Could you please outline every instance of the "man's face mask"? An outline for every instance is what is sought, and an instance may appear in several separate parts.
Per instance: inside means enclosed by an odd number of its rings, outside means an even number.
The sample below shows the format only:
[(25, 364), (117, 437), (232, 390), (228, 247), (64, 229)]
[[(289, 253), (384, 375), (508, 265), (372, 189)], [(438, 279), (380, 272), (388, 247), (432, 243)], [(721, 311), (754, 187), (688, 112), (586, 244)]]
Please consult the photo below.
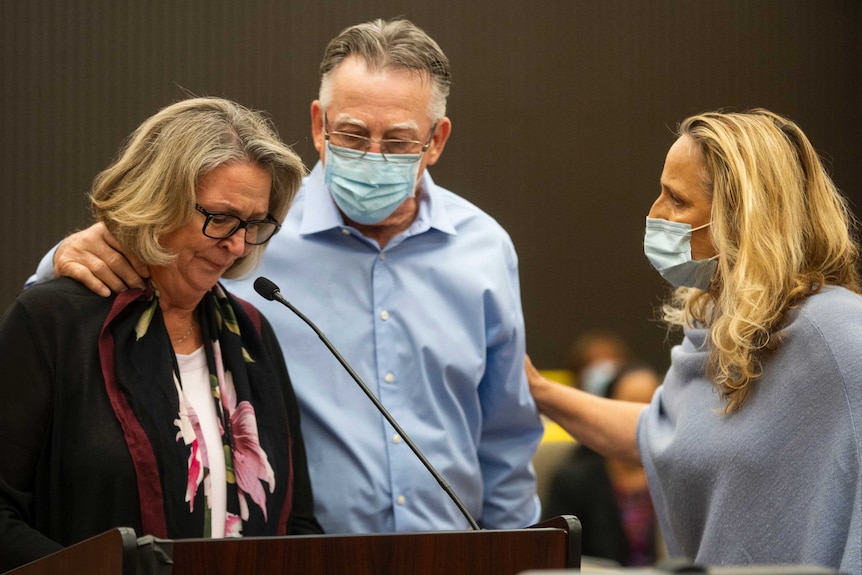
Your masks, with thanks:
[(390, 216), (404, 200), (415, 195), (416, 182), (422, 154), (400, 154), (397, 162), (389, 161), (381, 154), (354, 150), (347, 148), (336, 148), (335, 152), (331, 143), (327, 142), (325, 162), (325, 181), (338, 207), (349, 219), (361, 224), (376, 224)]

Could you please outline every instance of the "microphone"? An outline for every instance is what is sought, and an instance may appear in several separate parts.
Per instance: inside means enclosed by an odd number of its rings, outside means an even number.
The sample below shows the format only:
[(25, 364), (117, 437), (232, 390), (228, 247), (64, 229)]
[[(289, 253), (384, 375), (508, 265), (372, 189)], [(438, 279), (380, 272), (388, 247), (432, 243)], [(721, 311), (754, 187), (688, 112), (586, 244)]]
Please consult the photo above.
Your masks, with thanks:
[(254, 281), (254, 288), (257, 293), (269, 301), (277, 301), (287, 307), (311, 328), (380, 412), (405, 442), (458, 508), (473, 530), (480, 530), (479, 525), (471, 515), (457, 495), (405, 432), (393, 417), (317, 326), (306, 316), (280, 295), (280, 290), (276, 284), (267, 278), (261, 276)]

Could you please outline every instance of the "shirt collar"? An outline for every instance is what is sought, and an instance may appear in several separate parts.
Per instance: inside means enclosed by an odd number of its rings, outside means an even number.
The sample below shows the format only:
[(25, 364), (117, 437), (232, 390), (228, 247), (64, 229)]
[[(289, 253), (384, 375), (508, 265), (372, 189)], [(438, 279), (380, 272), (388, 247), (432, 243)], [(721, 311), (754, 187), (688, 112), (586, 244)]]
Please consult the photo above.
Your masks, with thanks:
[[(300, 235), (308, 235), (345, 226), (345, 222), (324, 182), (324, 166), (319, 160), (305, 180), (305, 205), (300, 226)], [(404, 233), (414, 235), (424, 232), (432, 228), (451, 235), (456, 235), (455, 227), (447, 213), (440, 189), (435, 185), (427, 169), (422, 176), (419, 212), (415, 221)]]

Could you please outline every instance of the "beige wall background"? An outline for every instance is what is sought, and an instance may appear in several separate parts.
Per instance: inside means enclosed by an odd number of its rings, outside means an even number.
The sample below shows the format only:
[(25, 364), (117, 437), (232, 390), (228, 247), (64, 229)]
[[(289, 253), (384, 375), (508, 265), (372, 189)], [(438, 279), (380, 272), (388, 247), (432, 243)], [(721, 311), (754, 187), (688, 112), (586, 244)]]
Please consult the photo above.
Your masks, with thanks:
[(640, 356), (663, 370), (672, 341), (654, 318), (654, 309), (667, 290), (641, 253), (644, 217), (657, 191), (660, 171), (676, 123), (687, 115), (717, 108), (766, 107), (794, 118), (806, 130), (858, 212), (862, 199), (860, 132), (862, 128), (862, 3), (855, 0), (540, 0), (532, 2), (489, 0), (394, 1), (374, 0), (146, 1), (93, 0), (86, 2), (2, 2), (0, 6), (0, 178), (3, 206), (0, 212), (0, 309), (8, 307), (43, 253), (67, 233), (90, 224), (85, 194), (95, 173), (107, 165), (124, 138), (148, 115), (187, 94), (224, 96), (270, 113), (286, 142), (292, 143), (309, 165), (317, 160), (309, 138), (309, 105), (318, 88), (317, 66), (326, 42), (347, 25), (377, 17), (407, 16), (434, 36), (452, 61), (454, 78), (449, 110), (455, 128), (442, 160), (431, 170), (435, 179), (492, 213), (509, 231), (519, 251), (529, 350), (540, 367), (562, 367), (569, 342), (583, 330), (606, 326), (622, 332)]

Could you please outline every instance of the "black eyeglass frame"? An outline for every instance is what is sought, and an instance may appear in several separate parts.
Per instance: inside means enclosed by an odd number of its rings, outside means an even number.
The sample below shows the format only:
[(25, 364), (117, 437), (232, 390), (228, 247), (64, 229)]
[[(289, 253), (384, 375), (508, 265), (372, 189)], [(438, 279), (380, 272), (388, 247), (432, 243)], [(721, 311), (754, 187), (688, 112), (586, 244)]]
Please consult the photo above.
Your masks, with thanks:
[[(426, 152), (429, 148), (436, 130), (437, 124), (436, 120), (432, 125), (427, 139), (424, 144), (418, 140), (385, 138), (383, 139), (373, 139), (362, 135), (339, 131), (330, 131), (328, 127), (328, 122), (326, 113), (324, 110), (323, 120), (324, 139), (332, 145), (330, 136), (333, 134), (354, 138), (358, 141), (364, 141), (365, 145), (364, 149), (344, 147), (354, 153), (346, 157), (360, 159), (364, 157), (370, 149), (372, 144), (376, 143), (380, 145), (380, 154), (385, 161), (391, 161), (397, 163), (402, 163), (404, 162), (411, 163), (417, 160), (413, 156), (420, 156)], [(387, 153), (384, 149), (385, 144), (394, 142), (403, 143), (418, 144), (422, 146), (418, 152), (403, 153)], [(335, 145), (330, 148), (335, 154), (340, 155), (337, 149), (339, 146)], [(405, 160), (398, 160), (399, 156), (404, 156)]]
[[(281, 229), (281, 224), (269, 213), (266, 219), (258, 220), (244, 220), (232, 214), (221, 212), (210, 212), (198, 204), (195, 204), (195, 209), (206, 217), (202, 229), (202, 233), (207, 237), (220, 240), (229, 238), (240, 230), (245, 228), (246, 232), (244, 239), (245, 243), (249, 245), (262, 245), (269, 241)], [(235, 225), (227, 235), (212, 235), (206, 231), (212, 220), (217, 217), (229, 218), (236, 221)], [(275, 226), (272, 232), (262, 240), (257, 241), (249, 241), (249, 235), (248, 230), (249, 226), (256, 226), (262, 224)], [(257, 236), (260, 237), (259, 231)]]

